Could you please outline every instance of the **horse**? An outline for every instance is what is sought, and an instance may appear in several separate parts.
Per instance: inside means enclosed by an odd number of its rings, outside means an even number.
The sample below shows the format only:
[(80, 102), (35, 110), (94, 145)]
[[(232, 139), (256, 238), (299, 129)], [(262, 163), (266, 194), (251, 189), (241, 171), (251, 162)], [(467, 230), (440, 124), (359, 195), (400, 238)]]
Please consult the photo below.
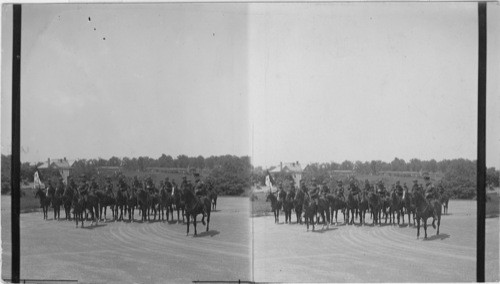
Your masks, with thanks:
[(290, 225), (292, 221), (291, 220), (292, 210), (294, 206), (294, 202), (295, 194), (292, 190), (292, 192), (288, 193), (284, 201), (283, 202), (283, 210), (285, 213), (285, 223), (290, 223)]
[(294, 209), (296, 214), (297, 222), (298, 223), (302, 224), (302, 218), (303, 206), (305, 195), (304, 191), (302, 190), (298, 190), (293, 201)]
[(74, 217), (76, 224), (76, 228), (78, 228), (78, 221), (81, 220), (81, 226), (83, 229), (84, 225), (84, 219), (83, 214), (85, 210), (85, 201), (83, 197), (76, 191), (72, 199), (72, 204)]
[(48, 198), (47, 197), (45, 192), (40, 188), (39, 187), (35, 193), (35, 198), (39, 198), (40, 200), (40, 207), (42, 208), (43, 212), (43, 218), (45, 221), (48, 217), (48, 209), (50, 205), (51, 200)]
[(365, 214), (369, 207), (369, 203), (368, 199), (367, 192), (366, 190), (361, 190), (358, 196), (358, 207), (360, 220), (360, 224), (363, 225), (365, 222)]
[(107, 193), (101, 190), (95, 190), (94, 193), (97, 198), (98, 198), (99, 202), (99, 214), (101, 221), (102, 219), (102, 213), (104, 208), (104, 215), (105, 215), (104, 219), (106, 219), (107, 207), (107, 206), (111, 206), (111, 207), (113, 214), (113, 220), (114, 218), (114, 209), (115, 201), (114, 197), (109, 195), (109, 193)]
[(270, 201), (271, 203), (271, 208), (274, 214), (275, 219), (275, 223), (279, 223), (279, 211), (281, 207), (281, 201), (278, 201), (277, 197), (271, 192), (269, 192), (266, 199), (266, 202)]
[[(355, 214), (357, 211), (358, 207), (358, 203), (357, 199), (353, 195), (351, 190), (348, 190), (347, 193), (346, 204), (347, 220), (347, 224), (349, 225), (354, 224)], [(350, 216), (351, 214), (351, 218)]]
[(164, 220), (164, 211), (166, 211), (166, 219), (168, 222), (169, 218), (169, 210), (173, 221), (173, 205), (174, 199), (171, 193), (168, 193), (165, 187), (161, 187), (163, 188), (160, 191), (160, 196), (159, 209), (161, 213), (161, 219)]
[[(194, 233), (195, 237), (197, 235), (196, 220), (198, 214), (202, 214), (202, 219), (201, 221), (203, 225), (206, 225), (206, 230), (208, 233), (209, 229), (211, 206), (211, 199), (207, 196), (199, 196), (201, 197), (196, 196), (193, 190), (186, 188), (184, 188), (181, 195), (181, 199), (183, 199), (185, 203), (185, 208), (187, 223), (187, 232), (186, 236), (189, 235), (190, 217), (194, 218), (193, 219)], [(207, 217), (207, 221), (205, 224), (205, 214)]]
[(48, 195), (51, 201), (52, 207), (54, 210), (54, 220), (59, 220), (60, 218), (60, 208), (62, 205), (62, 195), (61, 190), (56, 191), (52, 186), (49, 186), (48, 193)]
[(381, 209), (383, 205), (383, 202), (378, 194), (374, 192), (370, 192), (368, 196), (368, 201), (371, 212), (373, 217), (372, 221), (372, 225), (379, 224), (380, 226), (380, 215)]
[(212, 189), (211, 191), (210, 189), (209, 196), (210, 197), (212, 204), (212, 210), (214, 211), (216, 210), (218, 194), (216, 190), (217, 189)]
[(177, 212), (177, 223), (178, 223), (180, 219), (179, 214), (180, 210), (182, 213), (182, 221), (184, 224), (184, 219), (185, 213), (184, 215), (185, 207), (185, 203), (182, 197), (181, 190), (180, 190), (174, 186), (172, 190), (174, 199), (175, 208)]
[[(403, 193), (403, 197), (402, 201), (403, 203), (403, 207), (406, 213), (407, 215), (408, 213), (408, 224), (411, 225), (411, 216), (413, 216), (413, 224), (415, 227), (415, 205), (413, 199), (413, 194), (408, 191), (408, 189), (405, 189)], [(404, 212), (403, 214), (403, 224), (404, 222)]]
[[(397, 194), (396, 190), (392, 190), (390, 196), (390, 201), (389, 214), (390, 224), (395, 224), (395, 218), (397, 215), (398, 226), (400, 223), (400, 218), (402, 214), (404, 217), (403, 206), (402, 197), (401, 197)], [(403, 225), (404, 223), (404, 219), (403, 217)]]
[[(116, 196), (114, 200), (115, 205), (114, 208), (114, 218), (115, 222), (120, 220), (123, 221), (123, 213), (125, 209), (125, 215), (127, 212), (127, 208), (128, 198), (126, 189), (119, 188), (116, 194)], [(120, 213), (120, 214), (117, 213), (121, 212)]]
[(421, 192), (414, 192), (414, 199), (416, 208), (417, 228), (417, 240), (420, 235), (420, 222), (422, 219), (425, 234), (424, 238), (427, 239), (427, 219), (432, 217), (433, 219), (432, 224), (433, 228), (436, 228), (435, 222), (437, 218), (437, 231), (436, 235), (439, 235), (440, 222), (441, 218), (441, 203), (437, 200), (433, 200), (429, 201), (425, 198)]
[(312, 225), (312, 231), (316, 230), (315, 229), (315, 225), (314, 218), (316, 216), (317, 212), (317, 204), (307, 195), (304, 196), (303, 208), (304, 216), (305, 218), (307, 231), (309, 231), (309, 223), (313, 224)]
[(380, 196), (381, 205), (379, 213), (379, 220), (382, 219), (382, 213), (385, 217), (385, 224), (387, 224), (387, 219), (389, 215), (390, 207), (390, 197), (384, 196)]
[(92, 224), (93, 224), (95, 220), (96, 225), (98, 223), (99, 215), (99, 199), (95, 193), (91, 191), (86, 197), (85, 204), (85, 209), (89, 211), (91, 215)]
[(132, 222), (134, 221), (134, 212), (136, 205), (137, 207), (138, 202), (136, 193), (135, 188), (131, 187), (127, 190), (127, 199), (126, 204), (128, 211), (129, 221)]
[(344, 216), (344, 223), (346, 220), (345, 221), (346, 214), (345, 216), (346, 203), (344, 200), (343, 196), (339, 195), (329, 194), (328, 193), (326, 197), (329, 202), (330, 206), (330, 211), (331, 215), (330, 218), (332, 225), (333, 223), (333, 219), (335, 215), (335, 224), (339, 223), (338, 222), (338, 210), (341, 210)]
[(448, 192), (444, 192), (444, 193), (440, 195), (440, 199), (439, 200), (443, 206), (443, 214), (446, 215), (448, 214), (448, 207), (450, 196)]
[(72, 200), (74, 195), (74, 191), (73, 187), (69, 186), (65, 188), (62, 197), (62, 202), (65, 212), (66, 221), (67, 219), (71, 220), (71, 212)]
[(137, 195), (137, 202), (141, 211), (141, 221), (147, 221), (146, 219), (150, 220), (149, 219), (149, 197), (150, 199), (149, 194), (144, 188), (140, 188)]
[(152, 193), (150, 193), (148, 201), (150, 210), (152, 210), (154, 215), (153, 221), (154, 220), (156, 220), (156, 216), (158, 212), (158, 217), (160, 220), (160, 215), (159, 208), (161, 200), (161, 197), (157, 191), (156, 193), (156, 189), (153, 189)]
[[(322, 222), (323, 226), (325, 225), (329, 226), (330, 222), (330, 206), (329, 202), (326, 197), (327, 196), (319, 196), (317, 200), (317, 212), (321, 217)], [(320, 223), (319, 216), (316, 220), (317, 224), (319, 224)]]

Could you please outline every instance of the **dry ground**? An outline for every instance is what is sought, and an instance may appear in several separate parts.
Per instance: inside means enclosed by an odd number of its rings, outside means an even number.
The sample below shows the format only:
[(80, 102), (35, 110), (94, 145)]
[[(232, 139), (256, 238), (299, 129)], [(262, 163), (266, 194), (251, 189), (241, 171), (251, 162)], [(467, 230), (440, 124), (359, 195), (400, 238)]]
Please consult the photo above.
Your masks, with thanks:
[[(254, 244), (253, 275), (255, 281), (309, 282), (460, 282), (465, 281), (474, 282), (476, 278), (476, 201), (457, 201), (451, 200), (449, 206), (449, 215), (443, 216), (439, 236), (435, 236), (436, 230), (428, 228), (429, 240), (416, 239), (416, 227), (386, 225), (380, 226), (332, 226), (328, 229), (321, 230), (321, 225), (316, 232), (306, 231), (305, 225), (284, 224), (284, 215), (280, 215), (280, 224), (274, 224), (274, 216), (252, 217), (253, 223)], [(499, 218), (486, 219), (486, 281), (499, 281)], [(294, 223), (296, 216), (291, 216)], [(370, 224), (372, 219), (366, 218)]]
[[(139, 223), (103, 222), (96, 226), (76, 229), (74, 222), (52, 220), (53, 214), (49, 212), (49, 220), (44, 222), (42, 212), (21, 214), (21, 278), (36, 279), (76, 279), (80, 282), (107, 283), (186, 283), (195, 280), (249, 280), (251, 276), (251, 259), (249, 209), (248, 198), (233, 198), (219, 197), (217, 211), (212, 213), (209, 233), (204, 233), (205, 227), (199, 222), (197, 227), (200, 237), (192, 238), (193, 227), (190, 228), (190, 235), (186, 238), (186, 226), (181, 224), (170, 224), (166, 222)], [(2, 278), (10, 278), (11, 269), (10, 208), (10, 199), (2, 196)], [(136, 219), (140, 218), (136, 210)]]

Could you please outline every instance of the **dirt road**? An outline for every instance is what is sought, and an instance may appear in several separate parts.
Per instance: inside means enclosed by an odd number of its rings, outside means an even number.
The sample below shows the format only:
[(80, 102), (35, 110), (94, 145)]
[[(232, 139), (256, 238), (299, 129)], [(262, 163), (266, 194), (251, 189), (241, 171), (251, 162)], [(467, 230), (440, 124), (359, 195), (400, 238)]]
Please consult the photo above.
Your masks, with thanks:
[[(475, 282), (476, 276), (476, 203), (472, 201), (450, 201), (449, 208), (450, 215), (443, 216), (439, 236), (435, 236), (436, 230), (428, 228), (428, 240), (416, 240), (416, 227), (398, 226), (331, 226), (329, 230), (319, 230), (315, 232), (307, 232), (305, 225), (283, 224), (284, 216), (280, 216), (280, 224), (274, 224), (274, 217), (269, 216), (253, 218), (254, 246), (254, 281), (306, 282), (460, 282), (464, 281)], [(499, 281), (499, 218), (487, 218), (486, 223), (486, 281)], [(295, 223), (295, 215), (291, 218)], [(372, 219), (367, 218), (370, 224)]]
[[(140, 223), (104, 222), (96, 226), (76, 229), (74, 222), (53, 220), (43, 221), (42, 213), (31, 213), (21, 214), (21, 278), (36, 279), (74, 279), (81, 282), (106, 283), (185, 283), (195, 280), (249, 280), (251, 276), (251, 240), (248, 198), (228, 198), (220, 197), (218, 201), (218, 212), (213, 212), (209, 232), (204, 234), (205, 228), (200, 221), (197, 226), (200, 237), (192, 238), (193, 227), (190, 228), (190, 235), (186, 238), (186, 225), (163, 222)], [(10, 200), (2, 199), (2, 277), (9, 278), (11, 273)], [(53, 216), (49, 211), (49, 219)]]

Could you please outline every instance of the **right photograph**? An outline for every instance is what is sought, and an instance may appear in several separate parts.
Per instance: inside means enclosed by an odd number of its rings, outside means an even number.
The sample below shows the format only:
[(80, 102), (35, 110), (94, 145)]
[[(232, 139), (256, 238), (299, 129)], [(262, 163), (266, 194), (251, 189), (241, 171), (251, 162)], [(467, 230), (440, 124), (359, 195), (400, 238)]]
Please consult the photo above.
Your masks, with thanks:
[[(249, 3), (248, 38), (249, 45), (248, 74), (252, 167), (251, 183), (252, 280), (256, 282), (476, 282), (478, 113), (478, 3), (366, 3)], [(488, 39), (486, 141), (486, 197), (485, 278), (487, 282), (499, 282), (499, 204), (500, 132), (493, 126), (499, 124), (499, 86), (495, 79), (499, 74), (499, 6), (488, 4)]]

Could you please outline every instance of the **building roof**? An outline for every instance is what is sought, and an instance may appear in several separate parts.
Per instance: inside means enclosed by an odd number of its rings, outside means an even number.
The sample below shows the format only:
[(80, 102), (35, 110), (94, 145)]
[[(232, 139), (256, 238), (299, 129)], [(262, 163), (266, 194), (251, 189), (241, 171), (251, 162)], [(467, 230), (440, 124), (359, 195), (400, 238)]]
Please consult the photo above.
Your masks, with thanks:
[(50, 164), (49, 166), (49, 161), (44, 162), (42, 165), (38, 166), (39, 169), (46, 169), (50, 167), (52, 167), (60, 169), (70, 169), (71, 167), (68, 161), (64, 159), (52, 159), (54, 160), (50, 160)]
[(303, 171), (302, 167), (301, 167), (300, 163), (296, 162), (292, 163), (283, 163), (277, 166), (273, 166), (269, 168), (269, 172), (272, 173), (278, 173), (282, 171), (287, 172), (298, 173), (302, 173)]

